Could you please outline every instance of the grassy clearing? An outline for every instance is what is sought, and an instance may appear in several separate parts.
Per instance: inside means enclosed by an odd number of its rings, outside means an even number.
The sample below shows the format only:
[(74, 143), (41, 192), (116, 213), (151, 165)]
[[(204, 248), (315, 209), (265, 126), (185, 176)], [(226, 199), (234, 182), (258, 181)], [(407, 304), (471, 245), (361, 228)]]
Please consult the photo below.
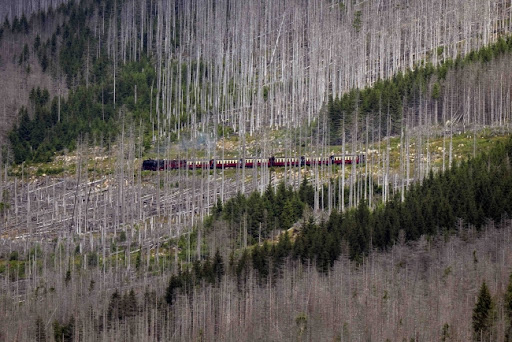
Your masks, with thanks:
[[(292, 156), (309, 155), (313, 156), (322, 155), (343, 154), (341, 145), (319, 146), (311, 139), (303, 139), (299, 141), (297, 132), (293, 130), (270, 130), (262, 134), (246, 135), (243, 139), (235, 133), (222, 138), (215, 144), (208, 142), (202, 137), (202, 143), (188, 139), (166, 146), (160, 146), (160, 154), (157, 147), (142, 158), (165, 158), (196, 159), (209, 160), (214, 155), (218, 158), (229, 158), (238, 159), (243, 153), (242, 143), (245, 143), (245, 155), (267, 157), (271, 155), (284, 156), (291, 152)], [(32, 180), (43, 177), (76, 177), (79, 157), (76, 152), (56, 156), (52, 162), (44, 163), (28, 163), (12, 166), (9, 170), (9, 175)], [(477, 132), (476, 140), (472, 132), (462, 133), (453, 135), (452, 142), (453, 160), (458, 161), (466, 160), (476, 154), (487, 151), (496, 143), (507, 139), (508, 135), (499, 130), (486, 129)], [(445, 141), (439, 131), (436, 136), (429, 139), (421, 137), (421, 151), (417, 150), (420, 142), (413, 133), (409, 139), (409, 147), (411, 167), (418, 162), (418, 156), (436, 170), (442, 168), (443, 162), (443, 150), (445, 155), (445, 165), (447, 165), (450, 146), (450, 138), (446, 136)], [(82, 168), (87, 168), (89, 178), (95, 178), (114, 173), (117, 155), (114, 147), (109, 150), (94, 148), (90, 148), (82, 153)], [(368, 160), (372, 161), (374, 165), (373, 172), (377, 173), (381, 171), (385, 151), (389, 143), (390, 171), (398, 171), (400, 166), (400, 159), (402, 151), (400, 137), (394, 136), (368, 146)], [(224, 175), (228, 178), (236, 177), (236, 170), (224, 170)], [(278, 178), (282, 178), (284, 170), (278, 169), (273, 171)], [(140, 166), (141, 161), (135, 158), (133, 168), (137, 171)], [(147, 171), (142, 173), (143, 179), (151, 177), (152, 173)], [(348, 142), (344, 150), (352, 152), (352, 147)], [(246, 170), (246, 177), (252, 177), (252, 171)], [(222, 174), (222, 170), (217, 170), (218, 176)], [(201, 175), (199, 170), (194, 174)], [(361, 145), (357, 148), (366, 148)]]
[[(493, 146), (499, 142), (503, 142), (510, 136), (507, 134), (502, 134), (488, 130), (477, 132), (476, 137), (471, 133), (454, 134), (451, 141), (452, 147), (452, 157), (454, 161), (459, 161), (466, 160), (476, 155), (489, 151)], [(412, 137), (409, 142), (410, 160), (411, 164), (415, 164), (420, 156), (422, 163), (429, 163), (435, 170), (442, 168), (443, 162), (443, 153), (444, 151), (445, 165), (447, 168), (449, 161), (450, 138), (439, 136), (428, 140), (423, 136), (421, 143), (421, 150), (417, 149), (420, 143), (416, 137)], [(389, 140), (390, 169), (397, 171), (400, 165), (400, 159), (402, 150), (399, 137), (394, 137)], [(368, 148), (371, 152), (369, 158), (372, 158), (374, 162), (381, 161), (387, 147), (388, 141), (383, 141)]]

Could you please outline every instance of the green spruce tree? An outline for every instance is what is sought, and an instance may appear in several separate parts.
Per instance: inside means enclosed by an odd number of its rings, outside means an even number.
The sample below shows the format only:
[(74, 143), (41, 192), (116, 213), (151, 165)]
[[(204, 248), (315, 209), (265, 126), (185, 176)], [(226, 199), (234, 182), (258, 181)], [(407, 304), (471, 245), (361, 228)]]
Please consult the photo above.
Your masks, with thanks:
[(504, 302), (505, 310), (508, 320), (508, 324), (506, 332), (505, 341), (510, 342), (512, 341), (512, 274), (511, 274), (509, 279), (509, 283), (505, 294)]
[(216, 250), (216, 252), (214, 256), (212, 267), (213, 272), (216, 278), (217, 283), (220, 283), (224, 274), (224, 262), (219, 250)]
[(46, 333), (44, 323), (41, 317), (38, 316), (35, 323), (35, 341), (38, 342), (45, 342), (46, 340)]
[(493, 324), (494, 318), (494, 306), (492, 298), (488, 288), (484, 280), (480, 289), (478, 298), (475, 307), (473, 311), (473, 319), (474, 341), (489, 341), (491, 337), (491, 328)]

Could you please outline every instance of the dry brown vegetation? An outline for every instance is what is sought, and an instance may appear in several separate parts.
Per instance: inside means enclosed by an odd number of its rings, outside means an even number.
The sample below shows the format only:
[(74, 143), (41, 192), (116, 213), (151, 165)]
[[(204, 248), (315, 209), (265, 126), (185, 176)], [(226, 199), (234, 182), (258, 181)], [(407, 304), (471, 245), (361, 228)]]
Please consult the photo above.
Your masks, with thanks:
[[(355, 122), (354, 134), (341, 150), (373, 151), (366, 165), (337, 169), (326, 167), (275, 172), (265, 167), (252, 169), (141, 172), (141, 137), (130, 125), (109, 152), (79, 143), (75, 154), (61, 156), (49, 165), (0, 166), (0, 341), (51, 341), (68, 338), (83, 341), (216, 341), (263, 340), (336, 341), (369, 340), (412, 341), (468, 341), (472, 338), (471, 316), (480, 284), (485, 280), (498, 307), (492, 338), (502, 341), (507, 327), (502, 300), (512, 266), (512, 220), (489, 224), (479, 233), (461, 222), (455, 233), (398, 243), (386, 252), (374, 251), (357, 264), (343, 256), (326, 275), (318, 272), (315, 266), (288, 261), (277, 276), (262, 284), (251, 270), (240, 281), (228, 264), (228, 229), (220, 224), (207, 233), (201, 224), (219, 197), (223, 202), (236, 194), (278, 185), (279, 180), (296, 187), (307, 173), (315, 189), (314, 215), (320, 216), (323, 182), (343, 173), (343, 188), (328, 181), (328, 202), (347, 187), (351, 206), (369, 198), (375, 185), (382, 187), (381, 202), (408, 187), (412, 180), (421, 180), (431, 169), (446, 170), (452, 162), (479, 153), (479, 131), (486, 132), (483, 150), (510, 129), (511, 99), (510, 57), (501, 57), (486, 64), (478, 63), (446, 74), (442, 107), (431, 97), (432, 79), (426, 97), (404, 107), (403, 134), (392, 138), (370, 133), (367, 122)], [(276, 153), (292, 156), (340, 153), (340, 147), (329, 147), (324, 109), (328, 94), (339, 95), (354, 87), (364, 87), (426, 59), (434, 64), (492, 43), (511, 28), (509, 1), (347, 1), (180, 1), (146, 0), (124, 2), (118, 17), (96, 11), (88, 23), (116, 66), (149, 55), (156, 64), (154, 144), (171, 147), (171, 133), (181, 132), (178, 119), (184, 104), (190, 109), (191, 93), (201, 106), (189, 113), (183, 148), (150, 152), (161, 158), (217, 158), (258, 154), (267, 157)], [(0, 71), (3, 83), (0, 87), (0, 143), (15, 120), (18, 107), (27, 103), (30, 89), (38, 85), (49, 89), (51, 95), (67, 94), (57, 69), (43, 74), (33, 54), (29, 59), (30, 70), (15, 61), (25, 45), (33, 44), (33, 35), (5, 34), (0, 43)], [(181, 293), (171, 307), (163, 299), (170, 275), (188, 267), (195, 257), (222, 250), (227, 272), (220, 284), (195, 286), (187, 295)], [(217, 149), (206, 151), (189, 148), (199, 133), (210, 134)], [(238, 138), (219, 139), (217, 128), (222, 126), (238, 133)], [(56, 21), (45, 28), (33, 23), (44, 41), (53, 33)], [(205, 246), (191, 251), (191, 234)], [(34, 1), (22, 1), (10, 15), (17, 13)], [(120, 24), (115, 27), (103, 26), (105, 16)], [(185, 73), (172, 71), (186, 64)], [(111, 300), (117, 289), (121, 300)], [(286, 128), (285, 133), (269, 131)]]
[[(149, 267), (149, 256), (144, 249), (142, 267), (137, 269), (122, 259), (111, 258), (104, 267), (93, 266), (75, 255), (72, 239), (64, 239), (51, 243), (4, 242), (0, 252), (6, 256), (10, 250), (20, 250), (20, 258), (27, 255), (26, 279), (17, 279), (10, 268), (2, 273), (0, 340), (35, 340), (37, 316), (41, 318), (49, 341), (53, 340), (53, 321), (65, 324), (74, 318), (73, 332), (75, 341), (153, 341), (157, 340), (250, 341), (263, 340), (270, 341), (297, 340), (312, 341), (401, 340), (430, 341), (469, 341), (472, 335), (471, 316), (480, 284), (485, 280), (496, 304), (496, 319), (493, 330), (493, 340), (502, 340), (507, 325), (503, 310), (503, 296), (512, 268), (512, 221), (506, 220), (497, 227), (491, 223), (479, 233), (464, 226), (454, 234), (430, 239), (423, 238), (410, 244), (397, 244), (387, 252), (373, 252), (358, 265), (342, 256), (328, 275), (318, 273), (315, 267), (289, 262), (281, 270), (279, 279), (260, 284), (256, 275), (250, 272), (241, 283), (229, 271), (219, 286), (205, 285), (196, 287), (189, 295), (180, 295), (171, 307), (163, 299), (169, 276)], [(123, 299), (133, 288), (137, 304), (124, 315), (109, 319), (109, 308), (115, 288)], [(160, 267), (168, 268), (167, 260)]]

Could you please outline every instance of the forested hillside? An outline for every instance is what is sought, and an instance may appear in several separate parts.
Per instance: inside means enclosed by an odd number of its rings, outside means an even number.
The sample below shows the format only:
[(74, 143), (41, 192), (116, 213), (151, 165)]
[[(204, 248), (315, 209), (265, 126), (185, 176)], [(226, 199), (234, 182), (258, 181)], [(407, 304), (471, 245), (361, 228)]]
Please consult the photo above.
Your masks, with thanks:
[[(22, 1), (17, 5), (5, 6), (2, 13), (5, 18), (0, 41), (3, 53), (3, 71), (9, 72), (12, 85), (22, 90), (18, 95), (8, 86), (4, 90), (9, 96), (2, 96), (5, 120), (10, 124), (20, 122), (24, 112), (18, 113), (20, 105), (30, 106), (29, 95), (33, 87), (50, 88), (51, 101), (77, 87), (93, 85), (101, 88), (101, 102), (98, 88), (91, 91), (97, 103), (115, 108), (118, 117), (127, 96), (138, 97), (134, 85), (123, 91), (116, 80), (126, 63), (150, 60), (155, 79), (151, 83), (152, 106), (143, 108), (155, 130), (151, 138), (169, 139), (185, 126), (194, 137), (198, 132), (217, 133), (217, 125), (232, 127), (233, 132), (254, 133), (270, 128), (296, 127), (313, 122), (331, 94), (336, 97), (354, 88), (361, 88), (392, 77), (398, 72), (414, 68), (423, 61), (435, 65), (494, 42), (509, 31), (508, 1), (502, 0), (417, 3), (403, 0), (350, 2), (317, 0), (308, 2), (196, 1), (101, 1), (84, 0), (67, 2), (61, 5), (50, 1), (34, 7), (30, 1)], [(38, 83), (30, 81), (34, 72), (41, 81), (48, 72), (55, 81)], [(96, 120), (108, 121), (108, 115), (96, 108), (93, 115)], [(29, 109), (29, 117), (35, 117), (35, 108)]]
[[(75, 245), (71, 239), (23, 243), (12, 240), (2, 248), (1, 272), (5, 290), (0, 297), (0, 303), (7, 315), (0, 323), (3, 338), (74, 340), (143, 340), (171, 338), (221, 340), (266, 338), (272, 340), (300, 338), (318, 340), (371, 338), (375, 336), (387, 338), (466, 340), (483, 336), (491, 340), (502, 339), (510, 328), (509, 306), (512, 284), (507, 287), (511, 261), (509, 212), (512, 192), (512, 140), (498, 146), (489, 153), (437, 175), (432, 175), (408, 192), (403, 203), (397, 198), (371, 212), (362, 201), (358, 208), (342, 213), (333, 212), (327, 221), (305, 220), (294, 234), (280, 234), (278, 241), (240, 248), (237, 242), (245, 236), (247, 245), (256, 241), (256, 234), (235, 221), (236, 217), (255, 218), (249, 210), (259, 214), (257, 202), (262, 201), (273, 212), (294, 202), (309, 208), (313, 196), (306, 180), (297, 194), (281, 185), (275, 194), (270, 188), (263, 199), (247, 199), (251, 206), (240, 206), (246, 199), (233, 199), (216, 207), (208, 229), (227, 230), (226, 238), (234, 243), (214, 252), (207, 245), (203, 255), (190, 255), (198, 240), (197, 233), (163, 241), (154, 252), (151, 247), (138, 246), (135, 236), (122, 234), (112, 242), (109, 255), (91, 235), (90, 243)], [(26, 329), (16, 329), (24, 321)], [(67, 298), (66, 304), (56, 299)]]
[[(431, 1), (393, 0), (258, 0), (19, 0), (0, 0), (0, 127), (0, 341), (284, 341), (512, 341), (512, 141), (510, 135), (512, 112), (512, 4), (509, 0)], [(193, 166), (152, 172), (141, 167), (143, 159), (194, 161)], [(270, 162), (280, 157), (327, 161), (278, 166)], [(235, 161), (236, 167), (201, 167), (229, 159)], [(261, 158), (263, 162), (244, 167), (246, 158)], [(330, 156), (348, 161), (335, 166)]]

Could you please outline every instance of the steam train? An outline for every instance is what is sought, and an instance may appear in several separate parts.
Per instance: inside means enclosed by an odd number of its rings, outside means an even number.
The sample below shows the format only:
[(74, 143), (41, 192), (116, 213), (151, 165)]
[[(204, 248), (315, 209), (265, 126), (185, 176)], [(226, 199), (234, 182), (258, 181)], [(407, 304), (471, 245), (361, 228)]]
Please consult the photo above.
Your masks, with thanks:
[(346, 154), (344, 155), (332, 155), (327, 158), (315, 157), (309, 157), (301, 156), (300, 158), (280, 157), (260, 158), (222, 159), (200, 160), (179, 160), (175, 159), (169, 160), (162, 159), (158, 160), (149, 159), (143, 161), (141, 169), (153, 171), (184, 169), (192, 170), (197, 169), (214, 169), (237, 168), (249, 168), (266, 166), (269, 167), (295, 167), (321, 165), (325, 165), (358, 164), (365, 162), (365, 154)]

